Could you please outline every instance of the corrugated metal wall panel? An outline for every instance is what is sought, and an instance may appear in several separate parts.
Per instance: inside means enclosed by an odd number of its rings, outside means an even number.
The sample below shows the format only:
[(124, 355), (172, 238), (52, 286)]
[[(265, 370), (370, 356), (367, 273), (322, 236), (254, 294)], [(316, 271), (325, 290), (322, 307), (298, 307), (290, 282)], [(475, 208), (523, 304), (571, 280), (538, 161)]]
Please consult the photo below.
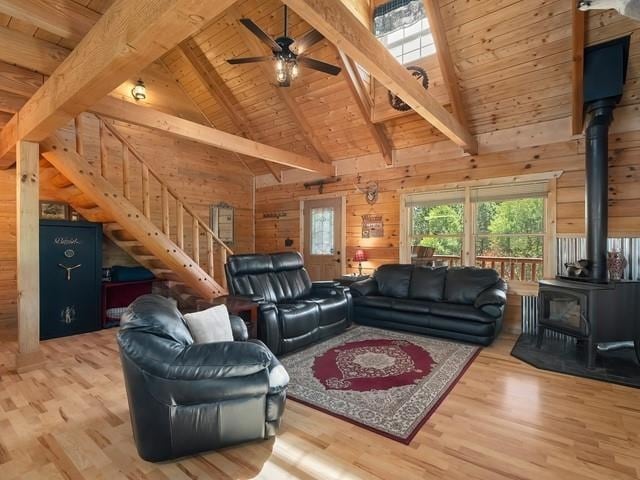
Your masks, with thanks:
[[(624, 279), (640, 280), (640, 238), (610, 238), (608, 241), (608, 251), (615, 249), (621, 252), (628, 259), (628, 264), (625, 270)], [(557, 242), (557, 274), (563, 274), (565, 270), (564, 264), (570, 262), (575, 262), (586, 257), (586, 241), (585, 237), (560, 237)], [(523, 296), (522, 301), (522, 332), (526, 334), (535, 334), (537, 329), (537, 317), (538, 313), (537, 296)], [(576, 341), (570, 337), (550, 331), (546, 331), (548, 336), (571, 341)]]

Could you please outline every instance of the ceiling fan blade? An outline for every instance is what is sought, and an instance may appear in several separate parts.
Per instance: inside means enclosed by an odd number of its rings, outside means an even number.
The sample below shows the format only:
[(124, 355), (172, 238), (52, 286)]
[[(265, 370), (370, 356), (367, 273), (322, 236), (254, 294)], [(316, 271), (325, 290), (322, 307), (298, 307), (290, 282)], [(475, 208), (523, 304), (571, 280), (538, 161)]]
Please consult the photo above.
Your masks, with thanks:
[(320, 32), (315, 29), (312, 29), (296, 40), (293, 45), (296, 49), (298, 53), (302, 53), (315, 44), (325, 38)]
[(306, 57), (300, 56), (298, 58), (298, 62), (305, 67), (313, 69), (332, 75), (337, 75), (341, 72), (341, 68), (321, 61)]
[(245, 57), (228, 59), (226, 63), (233, 64), (242, 64), (262, 62), (273, 60), (273, 57), (269, 56), (265, 56), (261, 57)]
[(281, 52), (282, 48), (265, 32), (256, 24), (251, 20), (247, 18), (241, 18), (239, 21), (258, 38), (264, 43), (270, 47), (272, 51), (277, 52)]

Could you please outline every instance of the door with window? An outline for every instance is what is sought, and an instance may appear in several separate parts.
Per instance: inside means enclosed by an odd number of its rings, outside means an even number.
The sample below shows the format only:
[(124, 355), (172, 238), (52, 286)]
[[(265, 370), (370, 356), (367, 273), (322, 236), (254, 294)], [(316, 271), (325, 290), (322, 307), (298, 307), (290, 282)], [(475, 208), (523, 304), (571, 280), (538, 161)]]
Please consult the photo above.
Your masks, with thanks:
[(330, 280), (339, 277), (342, 271), (341, 258), (342, 205), (341, 198), (304, 201), (304, 249), (305, 265), (313, 281)]

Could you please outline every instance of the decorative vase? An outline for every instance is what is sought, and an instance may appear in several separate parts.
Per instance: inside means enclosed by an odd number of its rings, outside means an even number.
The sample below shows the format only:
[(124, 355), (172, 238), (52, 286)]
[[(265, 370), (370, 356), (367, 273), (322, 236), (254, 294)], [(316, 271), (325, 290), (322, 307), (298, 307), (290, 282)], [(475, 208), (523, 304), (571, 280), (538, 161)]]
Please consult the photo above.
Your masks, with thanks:
[(615, 250), (608, 252), (607, 261), (607, 265), (609, 273), (610, 280), (621, 280), (624, 274), (624, 270), (627, 265), (627, 259), (620, 251)]

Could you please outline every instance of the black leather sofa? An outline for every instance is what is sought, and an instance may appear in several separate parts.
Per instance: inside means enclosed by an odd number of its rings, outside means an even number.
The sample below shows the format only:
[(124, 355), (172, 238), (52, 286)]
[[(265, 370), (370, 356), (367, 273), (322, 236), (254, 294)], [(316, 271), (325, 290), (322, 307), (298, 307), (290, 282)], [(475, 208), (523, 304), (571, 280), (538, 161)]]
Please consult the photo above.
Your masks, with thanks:
[(378, 327), (403, 330), (487, 345), (495, 339), (501, 329), (506, 297), (507, 286), (495, 270), (471, 267), (453, 268), (434, 268), (409, 265), (384, 265), (377, 270), (372, 278), (351, 284), (354, 308), (354, 319), (356, 323)]
[(339, 286), (337, 282), (328, 281), (312, 283), (305, 268), (302, 256), (296, 252), (285, 252), (267, 255), (253, 254), (229, 256), (226, 267), (228, 286), (231, 295), (250, 297), (259, 302), (258, 337), (276, 354), (287, 353), (322, 339), (340, 333), (351, 324), (351, 296), (348, 288)]
[(172, 301), (156, 295), (145, 295), (136, 300), (123, 316), (117, 339), (119, 345), (134, 437), (139, 455), (146, 460), (156, 462), (251, 440), (268, 438), (275, 434), (284, 410), (288, 376), (279, 382), (270, 376), (283, 378), (281, 365), (272, 353), (258, 340), (247, 340), (247, 330), (242, 318), (231, 316), (232, 328), (235, 341), (195, 345), (180, 313)]

